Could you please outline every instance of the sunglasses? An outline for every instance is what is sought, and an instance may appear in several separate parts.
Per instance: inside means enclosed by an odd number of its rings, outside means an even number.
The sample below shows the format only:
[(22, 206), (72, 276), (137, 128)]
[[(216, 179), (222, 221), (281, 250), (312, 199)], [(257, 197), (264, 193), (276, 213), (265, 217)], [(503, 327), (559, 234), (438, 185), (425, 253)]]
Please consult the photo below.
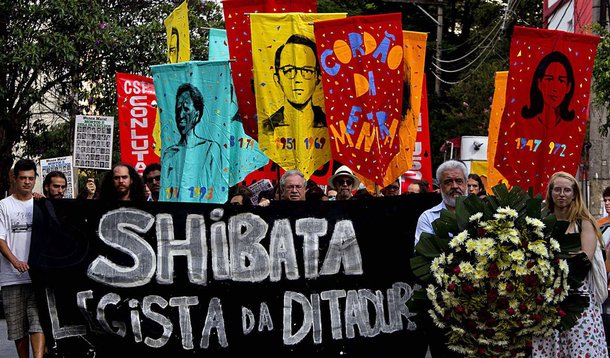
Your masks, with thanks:
[(159, 174), (158, 176), (150, 177), (147, 178), (147, 182), (149, 183), (153, 183), (154, 181), (158, 181), (160, 182), (161, 177)]
[(338, 180), (334, 181), (340, 185), (352, 185), (353, 183), (354, 182), (350, 179), (336, 179)]

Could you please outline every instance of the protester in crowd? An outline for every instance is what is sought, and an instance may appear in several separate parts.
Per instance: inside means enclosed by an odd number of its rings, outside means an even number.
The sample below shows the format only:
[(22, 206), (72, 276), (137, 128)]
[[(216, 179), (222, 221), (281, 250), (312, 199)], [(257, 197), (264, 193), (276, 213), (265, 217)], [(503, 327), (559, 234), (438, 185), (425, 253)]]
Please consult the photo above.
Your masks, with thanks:
[(15, 178), (14, 194), (0, 201), (0, 254), (0, 285), (9, 340), (14, 340), (19, 358), (30, 358), (29, 348), (31, 343), (34, 358), (42, 358), (45, 350), (45, 339), (41, 325), (34, 292), (29, 273), (28, 258), (32, 231), (33, 209), (33, 195), (32, 190), (35, 184), (37, 174), (36, 165), (33, 161), (26, 159), (21, 159), (15, 165), (13, 170)]
[(381, 194), (384, 196), (397, 196), (401, 194), (401, 180), (399, 176), (395, 181), (391, 183), (382, 189), (381, 190)]
[[(532, 357), (608, 357), (608, 349), (601, 317), (602, 302), (607, 296), (608, 291), (605, 271), (603, 266), (601, 234), (593, 217), (584, 203), (577, 180), (571, 174), (564, 172), (556, 172), (551, 178), (547, 188), (546, 205), (550, 212), (555, 215), (558, 221), (567, 221), (569, 225), (565, 234), (580, 234), (581, 251), (585, 253), (591, 262), (592, 266), (582, 285), (578, 290), (581, 294), (587, 295), (590, 303), (571, 330), (559, 332), (557, 329), (551, 337), (533, 337)], [(595, 268), (597, 259), (602, 267), (602, 271), (600, 274)], [(594, 276), (602, 274), (603, 284), (599, 287), (599, 278)], [(605, 297), (601, 298), (600, 291)]]
[(143, 179), (145, 180), (146, 186), (150, 192), (150, 196), (147, 201), (159, 201), (160, 188), (161, 172), (161, 165), (158, 163), (150, 163), (145, 169), (143, 173)]
[(327, 201), (329, 200), (325, 193), (324, 194), (324, 190), (317, 185), (311, 187), (306, 191), (305, 196), (306, 201)]
[(80, 190), (77, 198), (80, 199), (86, 199), (91, 200), (98, 199), (99, 197), (99, 193), (97, 189), (96, 179), (92, 177), (88, 177), (86, 182), (85, 187)]
[(265, 207), (270, 205), (270, 204), (274, 199), (275, 191), (275, 187), (270, 189), (260, 192), (258, 196), (258, 206)]
[(52, 199), (63, 199), (64, 195), (67, 185), (67, 181), (66, 177), (64, 173), (60, 171), (50, 171), (45, 177), (43, 181), (43, 193), (45, 197)]
[(425, 193), (429, 191), (428, 188), (428, 183), (424, 180), (416, 180), (409, 184), (408, 188), (407, 189), (408, 194)]
[(336, 197), (338, 193), (332, 186), (328, 186), (330, 187), (327, 187), (327, 191), (326, 195), (330, 201), (332, 201), (336, 200)]
[(468, 186), (468, 194), (473, 194), (478, 196), (482, 199), (486, 197), (486, 191), (483, 182), (481, 178), (478, 174), (471, 173), (468, 177), (467, 188)]
[(328, 182), (331, 186), (337, 190), (336, 200), (349, 200), (352, 196), (352, 192), (358, 188), (360, 184), (360, 180), (355, 176), (350, 168), (344, 165), (343, 165), (337, 169), (334, 174), (329, 178)]
[(298, 201), (304, 201), (307, 182), (304, 176), (300, 171), (296, 170), (287, 170), (282, 176), (279, 183), (281, 192), (281, 200)]
[(438, 193), (440, 194), (441, 192), (440, 186), (437, 178), (434, 178), (432, 183), (433, 191), (433, 192)]
[(240, 185), (233, 188), (231, 195), (230, 193), (230, 198), (229, 202), (234, 205), (240, 205), (249, 207), (253, 206), (252, 201), (253, 194), (251, 189), (246, 186)]
[(110, 201), (125, 201), (144, 202), (146, 199), (144, 191), (144, 185), (140, 176), (132, 166), (128, 164), (119, 162), (114, 165), (111, 171), (106, 174), (102, 182), (100, 197), (101, 200)]
[[(455, 211), (457, 198), (466, 195), (467, 191), (467, 184), (468, 170), (465, 164), (459, 161), (453, 160), (448, 160), (440, 165), (436, 172), (436, 178), (440, 185), (440, 191), (442, 198), (441, 203), (423, 212), (420, 216), (417, 223), (415, 237), (415, 246), (419, 242), (420, 236), (423, 232), (434, 234), (432, 223), (439, 218), (443, 209)], [(421, 328), (421, 339), (415, 350), (420, 350), (419, 355), (424, 354), (429, 347), (432, 357), (460, 357), (460, 355), (448, 349), (447, 344), (447, 340), (442, 331), (435, 327), (428, 315), (424, 315), (425, 323)]]
[(349, 200), (369, 199), (374, 197), (374, 195), (368, 191), (366, 187), (359, 187), (350, 198)]

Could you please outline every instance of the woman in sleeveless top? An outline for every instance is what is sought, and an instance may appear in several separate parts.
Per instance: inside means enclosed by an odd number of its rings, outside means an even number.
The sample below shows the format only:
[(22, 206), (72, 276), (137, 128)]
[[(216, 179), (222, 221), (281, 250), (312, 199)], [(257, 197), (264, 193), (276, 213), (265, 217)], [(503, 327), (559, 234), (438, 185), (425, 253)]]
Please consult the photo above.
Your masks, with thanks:
[[(602, 320), (602, 302), (598, 302), (597, 297), (594, 293), (595, 283), (591, 275), (587, 275), (579, 291), (589, 295), (589, 305), (573, 327), (568, 331), (561, 332), (555, 331), (554, 335), (547, 338), (533, 337), (532, 353), (532, 357), (608, 357), (608, 352)], [(569, 221), (569, 226), (566, 233), (580, 233), (581, 247), (592, 263), (597, 250), (602, 250), (601, 235), (593, 217), (584, 204), (578, 183), (572, 175), (564, 172), (557, 172), (551, 178), (547, 189), (546, 204), (550, 211), (558, 220)]]

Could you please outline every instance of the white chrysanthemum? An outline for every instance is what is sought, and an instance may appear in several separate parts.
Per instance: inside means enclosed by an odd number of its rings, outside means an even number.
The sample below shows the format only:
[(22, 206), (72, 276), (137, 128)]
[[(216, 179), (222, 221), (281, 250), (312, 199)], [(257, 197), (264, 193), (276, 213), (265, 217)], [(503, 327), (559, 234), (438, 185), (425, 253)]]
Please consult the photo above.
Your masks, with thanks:
[(435, 257), (432, 261), (430, 267), (430, 271), (433, 272), (439, 271), (441, 262), (440, 261), (440, 255), (439, 257)]
[(461, 262), (459, 265), (460, 270), (462, 275), (469, 275), (473, 273), (474, 271), (474, 269), (471, 263), (469, 262)]
[(477, 249), (477, 240), (467, 240), (465, 244), (466, 252), (470, 253)]
[(528, 225), (530, 225), (536, 229), (540, 229), (541, 230), (545, 228), (545, 227), (544, 223), (540, 220), (535, 218), (532, 218), (526, 215), (525, 220)]
[(435, 301), (437, 297), (436, 291), (434, 286), (432, 285), (428, 285), (427, 289), (426, 287), (426, 292), (428, 297), (431, 301)]
[(481, 212), (477, 212), (477, 213), (471, 216), (470, 215), (469, 222), (472, 222), (477, 221), (483, 217), (483, 213)]
[(549, 253), (547, 248), (546, 245), (545, 246), (543, 242), (538, 241), (538, 242), (529, 243), (528, 248), (533, 252), (537, 254), (542, 257), (547, 258), (549, 257)]
[(489, 250), (493, 248), (495, 244), (495, 241), (491, 239), (487, 238), (481, 238), (483, 239), (473, 240), (474, 244), (474, 249), (476, 254), (480, 256), (483, 256), (488, 255)]
[(519, 265), (515, 265), (514, 270), (516, 275), (520, 276), (524, 276), (528, 274), (529, 272), (529, 270), (526, 265), (520, 264)]
[(506, 215), (502, 213), (496, 212), (493, 216), (496, 220), (501, 221), (499, 220), (504, 220), (506, 219)]
[(517, 218), (518, 214), (515, 210), (509, 207), (501, 207), (497, 209), (497, 213), (503, 214), (509, 217), (513, 218)]
[(568, 264), (566, 260), (560, 260), (559, 265), (559, 269), (565, 274), (567, 274), (569, 272), (569, 268)]
[(560, 250), (560, 245), (558, 241), (553, 238), (550, 238), (549, 241), (550, 246), (552, 250), (552, 251), (557, 252), (561, 251)]
[(513, 261), (518, 262), (522, 262), (525, 258), (525, 256), (522, 250), (516, 250), (508, 254)]
[(466, 230), (464, 230), (454, 237), (453, 237), (449, 243), (449, 247), (454, 248), (459, 246), (463, 244), (466, 239), (468, 239), (468, 231)]

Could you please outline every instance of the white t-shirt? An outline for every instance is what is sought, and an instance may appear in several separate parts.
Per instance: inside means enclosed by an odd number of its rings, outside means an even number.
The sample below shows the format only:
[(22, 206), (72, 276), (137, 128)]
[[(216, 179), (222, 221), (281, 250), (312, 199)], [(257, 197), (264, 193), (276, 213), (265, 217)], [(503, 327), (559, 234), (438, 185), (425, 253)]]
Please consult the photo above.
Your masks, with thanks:
[[(33, 211), (33, 198), (26, 201), (22, 201), (17, 199), (12, 195), (4, 199), (0, 200), (0, 240), (4, 240), (11, 251), (20, 261), (28, 261), (31, 240)], [(0, 286), (6, 286), (18, 284), (30, 283), (31, 280), (28, 272), (20, 273), (13, 266), (4, 256), (0, 254)]]

